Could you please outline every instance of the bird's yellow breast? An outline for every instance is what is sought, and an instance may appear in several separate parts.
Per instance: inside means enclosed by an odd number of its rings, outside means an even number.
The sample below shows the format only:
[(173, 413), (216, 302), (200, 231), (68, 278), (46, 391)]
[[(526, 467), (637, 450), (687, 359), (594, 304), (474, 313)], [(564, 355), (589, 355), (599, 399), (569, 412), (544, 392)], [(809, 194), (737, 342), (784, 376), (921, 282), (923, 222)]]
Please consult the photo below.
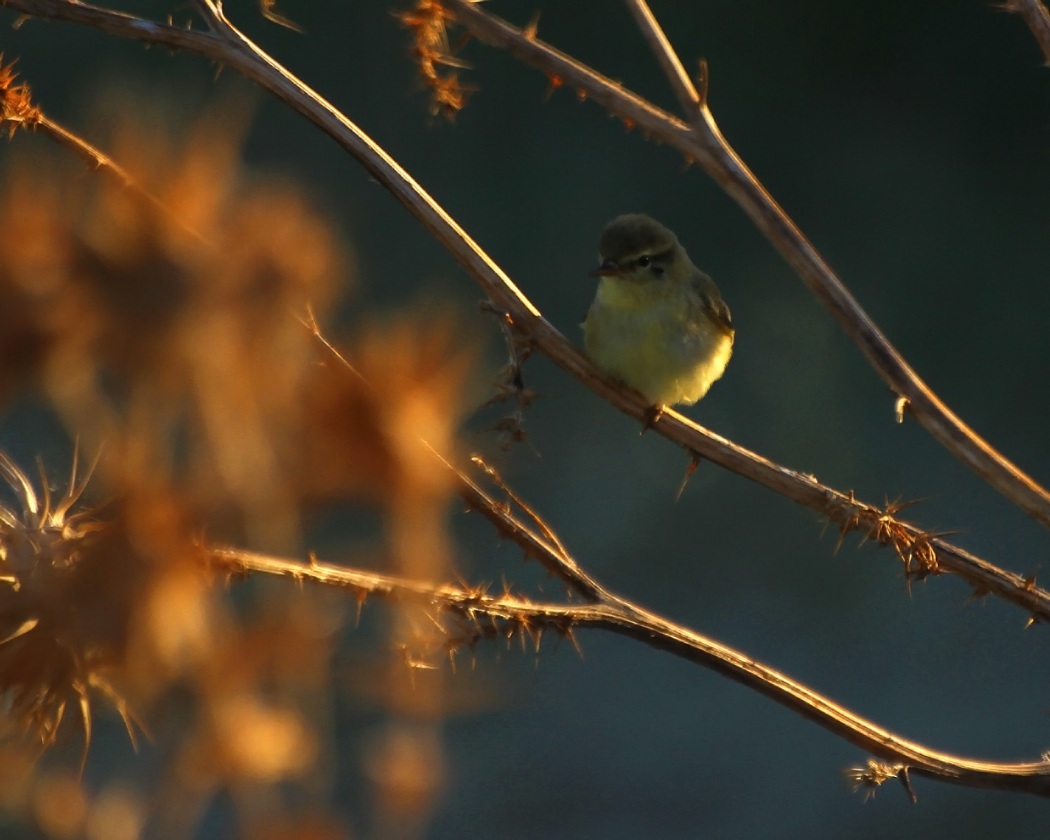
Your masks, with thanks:
[(586, 351), (598, 368), (641, 392), (652, 403), (658, 405), (693, 404), (703, 396), (724, 371), (732, 352), (733, 334), (716, 321), (690, 282), (668, 279), (661, 282), (639, 282), (617, 277), (603, 277), (583, 327)]

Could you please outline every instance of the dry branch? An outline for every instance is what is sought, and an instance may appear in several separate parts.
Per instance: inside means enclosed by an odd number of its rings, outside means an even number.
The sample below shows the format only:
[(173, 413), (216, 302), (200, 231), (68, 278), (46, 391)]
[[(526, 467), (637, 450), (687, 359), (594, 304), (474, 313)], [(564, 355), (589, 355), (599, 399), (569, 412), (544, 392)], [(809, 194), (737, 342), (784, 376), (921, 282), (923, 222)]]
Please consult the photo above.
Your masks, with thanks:
[[(215, 30), (211, 32), (191, 31), (68, 0), (0, 0), (6, 5), (30, 15), (88, 25), (112, 34), (196, 53), (228, 66), (260, 85), (331, 136), (400, 201), (482, 288), (515, 331), (577, 380), (626, 413), (644, 423), (652, 419), (651, 410), (639, 396), (602, 377), (576, 347), (551, 325), (497, 264), (469, 236), (419, 184), (365, 132), (235, 29), (208, 0), (196, 3)], [(656, 432), (694, 453), (812, 509), (829, 518), (844, 531), (854, 530), (893, 546), (909, 574), (920, 576), (947, 571), (966, 579), (978, 595), (991, 594), (1022, 607), (1033, 619), (1050, 622), (1050, 593), (1026, 577), (1002, 569), (893, 516), (891, 512), (824, 485), (812, 476), (783, 467), (702, 427), (670, 409), (653, 425)], [(641, 125), (702, 161), (717, 178), (723, 173), (713, 151), (692, 141), (689, 127), (611, 81), (505, 23), (460, 0), (449, 0), (478, 35), (507, 48), (511, 53), (563, 78), (566, 84), (586, 90), (589, 96), (612, 112)], [(752, 183), (746, 179), (723, 184), (732, 192)], [(785, 217), (774, 215), (773, 224), (791, 225)], [(794, 245), (809, 247), (799, 233)]]
[[(460, 618), (464, 632), (450, 643), (467, 646), (487, 637), (511, 638), (519, 634), (536, 642), (544, 631), (567, 637), (580, 628), (602, 629), (635, 639), (711, 669), (757, 691), (859, 747), (893, 764), (895, 772), (925, 776), (954, 784), (1050, 796), (1050, 762), (1045, 760), (1011, 763), (978, 761), (932, 750), (920, 744), (900, 738), (807, 687), (737, 651), (609, 593), (601, 602), (576, 605), (536, 602), (509, 594), (489, 595), (483, 590), (408, 580), (315, 561), (304, 562), (227, 548), (215, 548), (208, 552), (213, 567), (228, 574), (265, 573), (348, 588), (360, 599), (373, 594), (390, 600), (411, 602)], [(870, 786), (880, 781), (865, 771), (850, 771), (861, 785)]]

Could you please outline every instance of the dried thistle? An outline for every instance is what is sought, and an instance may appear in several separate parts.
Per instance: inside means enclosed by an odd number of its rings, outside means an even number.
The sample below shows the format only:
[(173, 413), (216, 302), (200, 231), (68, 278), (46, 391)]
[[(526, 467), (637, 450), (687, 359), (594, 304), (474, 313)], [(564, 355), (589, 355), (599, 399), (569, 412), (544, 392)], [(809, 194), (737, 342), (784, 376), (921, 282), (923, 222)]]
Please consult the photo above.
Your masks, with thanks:
[(899, 501), (888, 502), (883, 510), (874, 509), (868, 536), (881, 544), (892, 546), (902, 563), (908, 580), (922, 580), (931, 575), (940, 574), (940, 569), (936, 549), (931, 542), (939, 535), (926, 532), (915, 533), (896, 518), (897, 513), (915, 502), (903, 502)]
[(895, 777), (897, 768), (876, 760), (869, 758), (865, 766), (857, 766), (846, 768), (843, 773), (855, 794), (863, 790), (864, 802), (873, 798), (878, 787), (889, 779)]
[(0, 402), (26, 388), (39, 388), (47, 376), (47, 367), (61, 352), (61, 348), (69, 348), (78, 332), (76, 320), (82, 311), (76, 294), (67, 294), (67, 279), (74, 244), (71, 226), (62, 209), (71, 203), (71, 191), (30, 161), (23, 160), (8, 169), (5, 187), (0, 194), (0, 292)]
[(6, 130), (10, 139), (19, 128), (32, 128), (40, 117), (38, 109), (32, 104), (30, 88), (26, 83), (16, 83), (17, 76), (14, 70), (15, 61), (4, 66), (3, 62), (3, 54), (0, 52), (0, 131)]
[[(182, 140), (119, 121), (114, 126), (113, 152), (142, 189), (125, 190), (109, 179), (67, 179), (51, 159), (9, 167), (0, 201), (0, 375), (0, 399), (30, 388), (49, 396), (73, 434), (95, 446), (120, 436), (147, 470), (173, 478), (199, 508), (226, 515), (226, 523), (272, 545), (290, 545), (298, 536), (295, 501), (287, 484), (287, 461), (302, 428), (298, 397), (313, 360), (311, 341), (297, 317), (309, 305), (323, 317), (344, 274), (346, 252), (332, 225), (292, 184), (250, 176), (240, 164), (236, 112), (230, 109), (206, 117)], [(170, 454), (174, 445), (184, 446), (177, 472)]]
[(411, 11), (399, 13), (395, 15), (412, 33), (413, 39), (412, 54), (418, 64), (423, 84), (431, 93), (431, 115), (441, 115), (450, 121), (466, 104), (466, 100), (473, 89), (461, 84), (456, 70), (470, 66), (456, 57), (448, 39), (448, 24), (454, 19), (439, 0), (419, 0)]
[(85, 488), (86, 480), (77, 482), (76, 461), (66, 494), (52, 500), (44, 478), (43, 497), (38, 496), (26, 474), (4, 453), (0, 451), (0, 475), (17, 499), (17, 506), (0, 505), (0, 693), (10, 722), (23, 732), (31, 732), (44, 747), (53, 744), (68, 710), (77, 716), (87, 746), (91, 731), (91, 690), (110, 697), (128, 721), (125, 704), (106, 676), (118, 641), (104, 629), (110, 622), (95, 622), (108, 605), (93, 602), (101, 593), (90, 589), (100, 535), (105, 529), (90, 507), (73, 512)]

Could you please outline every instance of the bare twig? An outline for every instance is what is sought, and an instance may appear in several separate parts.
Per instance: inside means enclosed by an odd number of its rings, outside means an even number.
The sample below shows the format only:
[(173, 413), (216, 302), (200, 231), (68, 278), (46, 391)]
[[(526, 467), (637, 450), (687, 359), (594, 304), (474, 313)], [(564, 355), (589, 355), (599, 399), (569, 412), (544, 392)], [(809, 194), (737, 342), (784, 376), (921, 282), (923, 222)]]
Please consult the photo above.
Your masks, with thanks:
[(550, 572), (565, 582), (571, 589), (590, 601), (601, 601), (608, 595), (603, 586), (583, 570), (555, 537), (552, 541), (543, 536), (537, 534), (510, 512), (507, 508), (490, 497), (476, 482), (435, 453), (456, 475), (459, 482), (461, 496), (472, 508), (494, 524), (498, 531), (511, 539), (545, 567)]
[(112, 180), (118, 187), (131, 193), (148, 204), (158, 212), (165, 221), (176, 226), (199, 242), (207, 244), (205, 238), (197, 231), (191, 228), (156, 196), (140, 185), (134, 177), (108, 155), (73, 132), (41, 113), (33, 128), (71, 152), (89, 166)]
[[(115, 183), (121, 189), (131, 192), (154, 207), (169, 221), (176, 222), (185, 229), (185, 225), (156, 197), (143, 188), (127, 170), (98, 148), (46, 115), (40, 107), (32, 101), (30, 86), (23, 81), (15, 83), (17, 76), (14, 70), (14, 63), (3, 66), (0, 53), (0, 131), (6, 131), (12, 138), (18, 129), (42, 134)], [(195, 237), (199, 238), (199, 234), (192, 232)]]
[(628, 0), (627, 5), (643, 35), (655, 54), (678, 100), (681, 111), (690, 122), (700, 117), (701, 108), (706, 106), (706, 97), (701, 97), (662, 29), (645, 0)]
[[(642, 399), (603, 377), (540, 313), (516, 285), (408, 173), (356, 125), (226, 23), (225, 35), (184, 30), (69, 0), (0, 0), (23, 13), (93, 26), (115, 35), (192, 51), (228, 65), (260, 85), (318, 126), (349, 152), (414, 215), (444, 248), (449, 251), (487, 294), (512, 325), (561, 368), (619, 409), (643, 422), (651, 420), (651, 410)], [(933, 552), (934, 563), (923, 562), (924, 573), (950, 572), (966, 579), (978, 594), (991, 594), (1018, 605), (1036, 619), (1050, 622), (1050, 593), (1026, 578), (999, 568), (915, 526), (887, 517), (895, 527), (888, 529), (885, 511), (821, 484), (814, 477), (783, 467), (698, 425), (670, 409), (655, 424), (656, 431), (682, 447), (823, 514), (845, 530), (860, 530), (893, 545), (906, 564), (914, 558), (915, 545), (923, 547), (923, 557)], [(585, 87), (599, 103), (662, 135), (681, 138), (685, 148), (709, 156), (688, 137), (689, 128), (633, 94), (538, 41), (530, 42), (506, 23), (483, 15), (477, 19), (477, 31), (530, 62), (557, 67), (569, 83)]]
[(508, 498), (522, 510), (534, 524), (549, 544), (555, 548), (558, 555), (563, 559), (571, 562), (571, 556), (554, 531), (537, 511), (533, 508), (507, 483), (495, 468), (488, 464), (478, 455), (473, 455), (471, 461), (480, 469), (506, 494)]
[(580, 628), (602, 629), (635, 639), (722, 674), (795, 711), (860, 748), (894, 764), (894, 775), (904, 771), (959, 785), (1023, 792), (1050, 797), (1050, 763), (1044, 760), (1014, 763), (985, 762), (934, 751), (920, 744), (900, 738), (789, 677), (733, 649), (609, 593), (601, 602), (575, 605), (536, 602), (508, 594), (493, 596), (475, 589), (410, 580), (339, 566), (292, 560), (227, 548), (216, 548), (207, 552), (214, 567), (229, 574), (262, 573), (284, 576), (352, 589), (360, 599), (372, 594), (394, 601), (408, 601), (451, 613), (478, 630), (466, 643), (489, 634), (504, 636), (548, 630), (566, 636)]
[[(993, 594), (1022, 607), (1035, 620), (1050, 622), (1050, 592), (1035, 586), (1031, 579), (1010, 573), (950, 543), (896, 517), (901, 506), (876, 507), (856, 499), (852, 492), (845, 494), (820, 483), (815, 477), (784, 468), (699, 426), (669, 409), (657, 423), (665, 435), (692, 453), (691, 465), (703, 456), (821, 513), (840, 526), (839, 544), (851, 530), (894, 549), (909, 576), (919, 578), (943, 572), (953, 573), (967, 580), (978, 595)], [(544, 525), (546, 533), (538, 535), (492, 499), (477, 483), (424, 441), (425, 445), (440, 462), (455, 475), (463, 499), (491, 522), (505, 535), (586, 599), (597, 601), (605, 594), (603, 587), (585, 572)], [(319, 342), (353, 375), (370, 387), (357, 371), (322, 334), (315, 321), (307, 324)], [(608, 398), (644, 419), (650, 409), (639, 400), (614, 392)]]
[(10, 8), (30, 17), (68, 21), (92, 27), (113, 35), (190, 51), (216, 59), (224, 52), (223, 40), (213, 33), (192, 30), (167, 23), (162, 23), (102, 7), (70, 0), (0, 0), (0, 6)]
[[(993, 448), (963, 422), (936, 395), (897, 352), (811, 244), (750, 171), (721, 134), (706, 102), (700, 104), (701, 119), (690, 125), (658, 109), (616, 83), (481, 8), (471, 0), (445, 0), (459, 21), (475, 36), (505, 50), (577, 90), (615, 114), (673, 146), (700, 165), (746, 213), (843, 327), (891, 389), (908, 400), (911, 412), (937, 440), (978, 475), (1041, 523), (1050, 526), (1050, 493)], [(682, 97), (681, 79), (676, 69), (668, 73), (677, 94)], [(650, 35), (649, 41), (662, 50), (667, 40)], [(681, 66), (663, 54), (660, 62), (665, 66)]]
[[(821, 513), (840, 526), (840, 542), (851, 530), (894, 549), (908, 576), (919, 578), (943, 572), (953, 573), (968, 581), (978, 595), (994, 595), (1022, 607), (1032, 619), (1050, 623), (1050, 591), (1037, 587), (1031, 579), (1008, 572), (950, 543), (896, 517), (901, 507), (889, 505), (884, 509), (868, 504), (820, 483), (816, 478), (781, 466), (699, 426), (669, 409), (657, 423), (665, 435), (693, 453), (691, 463), (703, 456)], [(605, 593), (603, 587), (577, 564), (544, 524), (545, 533), (537, 534), (488, 495), (474, 480), (423, 441), (432, 454), (455, 475), (461, 497), (500, 531), (586, 599), (598, 602)], [(355, 377), (372, 387), (322, 334), (315, 321), (307, 324), (319, 342)], [(607, 398), (644, 420), (650, 409), (642, 401), (613, 391)], [(517, 500), (528, 513), (529, 507)]]

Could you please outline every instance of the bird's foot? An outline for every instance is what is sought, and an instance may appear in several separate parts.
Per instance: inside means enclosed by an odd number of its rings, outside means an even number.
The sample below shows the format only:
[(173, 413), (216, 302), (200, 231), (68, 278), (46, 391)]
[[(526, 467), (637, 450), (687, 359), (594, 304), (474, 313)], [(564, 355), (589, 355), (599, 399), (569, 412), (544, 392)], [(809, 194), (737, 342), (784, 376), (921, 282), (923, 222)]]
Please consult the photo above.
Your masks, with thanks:
[(640, 435), (642, 435), (656, 424), (663, 415), (665, 411), (666, 407), (659, 404), (655, 404), (648, 407)]

